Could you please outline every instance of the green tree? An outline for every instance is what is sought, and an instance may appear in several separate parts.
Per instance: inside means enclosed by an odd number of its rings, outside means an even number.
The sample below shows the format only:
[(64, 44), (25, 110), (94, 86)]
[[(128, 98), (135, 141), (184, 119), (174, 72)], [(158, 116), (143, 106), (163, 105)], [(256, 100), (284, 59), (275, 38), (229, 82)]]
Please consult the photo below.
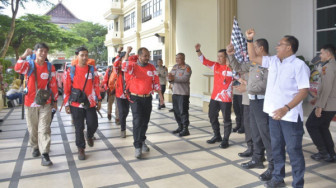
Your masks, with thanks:
[[(107, 31), (106, 27), (102, 26), (103, 25), (96, 24), (89, 22), (83, 22), (72, 26), (71, 30), (73, 33), (79, 36), (87, 39), (87, 41), (82, 43), (81, 45), (87, 47), (89, 51), (89, 55), (91, 59), (92, 58), (96, 60), (96, 62), (107, 61), (107, 49), (104, 44), (105, 38), (106, 33), (107, 35)], [(69, 49), (68, 53), (72, 53), (73, 55), (73, 51), (74, 47), (71, 52)]]
[(24, 16), (17, 20), (17, 25), (15, 29), (14, 35), (10, 44), (10, 45), (14, 51), (17, 60), (19, 58), (19, 54), (23, 53), (26, 48), (30, 48), (39, 42), (44, 42), (48, 44), (52, 52), (54, 50), (66, 50), (67, 47), (70, 46), (82, 44), (82, 43), (87, 41), (86, 39), (75, 35), (69, 31), (61, 29), (56, 25), (49, 22), (51, 17), (47, 16), (40, 16), (31, 14), (27, 14), (29, 15)]
[(6, 54), (11, 41), (14, 33), (15, 27), (16, 17), (20, 6), (22, 6), (24, 9), (24, 3), (31, 1), (34, 1), (38, 3), (38, 4), (42, 3), (51, 4), (48, 0), (0, 0), (1, 3), (5, 6), (6, 6), (10, 5), (12, 14), (10, 28), (5, 39), (3, 46), (0, 51), (0, 57), (4, 58)]

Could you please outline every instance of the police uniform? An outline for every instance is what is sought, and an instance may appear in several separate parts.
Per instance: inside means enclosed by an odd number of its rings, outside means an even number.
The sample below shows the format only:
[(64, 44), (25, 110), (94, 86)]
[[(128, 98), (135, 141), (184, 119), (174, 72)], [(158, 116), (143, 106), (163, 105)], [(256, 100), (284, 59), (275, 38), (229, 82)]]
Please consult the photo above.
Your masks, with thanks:
[[(206, 142), (211, 144), (217, 142), (222, 141), (219, 147), (223, 148), (227, 148), (229, 145), (228, 141), (232, 130), (231, 112), (232, 100), (232, 87), (233, 75), (232, 71), (230, 67), (226, 65), (222, 65), (217, 62), (214, 62), (207, 59), (202, 55), (198, 58), (203, 64), (209, 68), (214, 71), (214, 84), (210, 102), (209, 107), (209, 111), (208, 115), (214, 132), (214, 137)], [(224, 122), (224, 135), (222, 140), (220, 130), (220, 124), (218, 120), (219, 111), (222, 111)]]
[(179, 133), (179, 136), (186, 136), (190, 134), (188, 129), (189, 123), (190, 125), (189, 118), (189, 109), (190, 87), (190, 79), (192, 72), (191, 67), (185, 63), (184, 67), (180, 67), (177, 63), (176, 65), (174, 65), (170, 73), (174, 76), (174, 80), (170, 81), (172, 83), (173, 97), (172, 95), (173, 103), (174, 115), (176, 120), (178, 124), (178, 129), (172, 132), (175, 133)]
[(268, 168), (268, 172), (265, 172), (269, 175), (266, 178), (260, 177), (263, 180), (269, 180), (271, 177), (271, 173), (274, 168), (274, 164), (273, 160), (270, 133), (268, 122), (268, 115), (263, 111), (264, 99), (266, 88), (267, 82), (268, 70), (260, 66), (253, 62), (245, 64), (242, 64), (237, 61), (233, 55), (229, 55), (229, 60), (234, 70), (239, 71), (248, 71), (249, 73), (247, 89), (248, 95), (250, 102), (250, 127), (253, 143), (253, 151), (252, 160), (246, 163), (241, 164), (245, 168), (254, 168), (259, 165), (262, 166), (262, 159), (264, 155), (264, 152), (266, 149), (267, 159), (269, 163)]
[[(158, 66), (157, 69), (159, 76), (160, 83), (162, 95), (164, 96), (164, 95), (166, 88), (166, 84), (167, 80), (166, 78), (168, 74), (167, 68), (164, 66)], [(158, 109), (161, 109), (161, 107), (166, 107), (164, 106), (160, 106), (160, 98), (159, 100)]]
[(316, 117), (315, 112), (315, 107), (309, 116), (306, 123), (306, 127), (313, 142), (316, 146), (319, 152), (311, 157), (316, 160), (324, 160), (330, 162), (335, 160), (334, 143), (329, 129), (330, 123), (336, 113), (336, 76), (336, 62), (334, 58), (323, 65), (320, 75), (321, 75), (318, 87), (317, 94), (317, 100), (315, 106), (323, 109), (322, 110), (321, 117)]

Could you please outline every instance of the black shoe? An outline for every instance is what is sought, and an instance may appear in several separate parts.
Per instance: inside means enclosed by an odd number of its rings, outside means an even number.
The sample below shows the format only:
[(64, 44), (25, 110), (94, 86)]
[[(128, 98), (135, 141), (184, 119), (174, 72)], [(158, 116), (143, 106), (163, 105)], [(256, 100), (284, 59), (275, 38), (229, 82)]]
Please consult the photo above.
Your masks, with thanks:
[(160, 108), (166, 108), (165, 104), (164, 104), (160, 106), (162, 107)]
[(161, 109), (161, 105), (159, 105), (158, 108), (159, 111)]
[(229, 147), (229, 145), (228, 141), (223, 140), (219, 146), (219, 147), (224, 149)]
[(238, 129), (237, 133), (240, 134), (241, 134), (245, 133), (244, 129), (240, 128), (241, 129)]
[(219, 135), (215, 136), (214, 135), (211, 139), (206, 141), (208, 144), (214, 144), (216, 142), (221, 142), (222, 140), (221, 136)]
[(330, 155), (329, 153), (329, 156), (323, 159), (325, 162), (334, 162), (336, 158), (336, 155)]
[(81, 160), (85, 160), (85, 149), (83, 148), (78, 148), (78, 159)]
[(259, 179), (262, 181), (268, 181), (272, 179), (272, 175), (273, 169), (267, 169), (266, 171), (259, 176)]
[(251, 157), (253, 155), (253, 151), (251, 149), (247, 149), (247, 150), (241, 153), (238, 153), (238, 156), (243, 157)]
[(108, 114), (108, 118), (107, 116), (108, 120), (111, 120), (112, 117), (111, 114)]
[(237, 132), (240, 128), (241, 127), (236, 127), (232, 129), (233, 132)]
[(174, 109), (170, 109), (169, 112), (174, 112)]
[(41, 155), (39, 149), (34, 149), (32, 153), (33, 158), (34, 157), (37, 157)]
[(182, 130), (182, 126), (180, 126), (175, 130), (171, 132), (174, 134), (176, 134), (181, 132)]
[(284, 181), (285, 180), (280, 181), (271, 180), (267, 181), (264, 185), (265, 187), (270, 188), (277, 188), (286, 187), (286, 185)]
[(184, 127), (183, 129), (179, 134), (180, 137), (185, 136), (191, 135), (190, 134), (190, 133), (188, 129), (188, 127)]
[(94, 143), (93, 138), (87, 138), (87, 144), (91, 147), (93, 147)]
[(53, 164), (50, 159), (49, 154), (45, 153), (47, 154), (42, 154), (42, 158), (41, 163), (42, 166), (49, 166), (53, 165)]
[(264, 167), (263, 162), (257, 162), (252, 160), (246, 163), (242, 163), (241, 166), (246, 169), (249, 169), (254, 168), (263, 169)]
[(316, 153), (312, 155), (311, 154), (311, 158), (316, 161), (327, 160), (331, 158), (331, 156), (327, 153), (322, 153), (318, 152), (320, 153)]

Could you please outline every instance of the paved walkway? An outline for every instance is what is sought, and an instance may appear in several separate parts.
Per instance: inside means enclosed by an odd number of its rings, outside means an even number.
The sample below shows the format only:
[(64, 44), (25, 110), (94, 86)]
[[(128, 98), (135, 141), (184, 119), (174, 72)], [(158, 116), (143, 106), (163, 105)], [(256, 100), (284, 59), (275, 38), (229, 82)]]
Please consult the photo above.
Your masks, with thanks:
[[(266, 169), (256, 169), (246, 170), (241, 168), (240, 163), (250, 160), (238, 157), (237, 153), (246, 150), (243, 134), (232, 133), (230, 139), (230, 147), (226, 149), (219, 148), (218, 144), (210, 145), (205, 142), (213, 133), (206, 114), (202, 112), (201, 108), (191, 105), (190, 114), (190, 136), (181, 138), (170, 133), (177, 126), (173, 117), (173, 113), (168, 112), (172, 105), (168, 104), (166, 109), (156, 110), (157, 103), (156, 99), (153, 103), (153, 110), (147, 135), (151, 151), (141, 160), (134, 159), (134, 153), (131, 122), (132, 118), (131, 113), (127, 120), (127, 139), (119, 138), (120, 130), (114, 121), (107, 121), (106, 104), (103, 105), (102, 111), (104, 118), (99, 118), (99, 128), (96, 133), (94, 147), (86, 149), (87, 158), (84, 162), (77, 159), (77, 149), (75, 145), (75, 130), (70, 121), (70, 116), (62, 112), (58, 112), (55, 116), (52, 123), (52, 142), (50, 155), (54, 165), (50, 167), (41, 167), (41, 158), (32, 158), (30, 147), (27, 147), (28, 135), (25, 120), (21, 120), (21, 108), (5, 109), (0, 112), (0, 118), (6, 119), (0, 126), (3, 131), (0, 135), (0, 187), (63, 187), (170, 187), (263, 187), (263, 183), (258, 180), (258, 175)], [(306, 163), (305, 187), (336, 187), (336, 163), (318, 163), (309, 158), (316, 150), (306, 133), (303, 143)], [(289, 162), (287, 156), (286, 173), (286, 184), (290, 187), (292, 179)]]

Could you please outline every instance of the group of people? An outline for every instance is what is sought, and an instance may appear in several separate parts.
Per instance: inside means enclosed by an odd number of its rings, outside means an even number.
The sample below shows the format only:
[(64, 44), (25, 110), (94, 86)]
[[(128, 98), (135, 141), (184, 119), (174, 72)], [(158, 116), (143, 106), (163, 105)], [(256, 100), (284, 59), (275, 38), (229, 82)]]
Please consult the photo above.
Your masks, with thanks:
[[(212, 138), (206, 141), (209, 145), (220, 141), (219, 147), (224, 149), (229, 147), (229, 138), (232, 131), (231, 110), (233, 99), (233, 88), (242, 94), (242, 124), (245, 135), (247, 150), (237, 154), (242, 157), (252, 157), (250, 161), (240, 164), (244, 169), (265, 168), (263, 161), (268, 160), (268, 169), (259, 176), (260, 180), (265, 181), (265, 187), (284, 187), (286, 150), (289, 155), (293, 179), (292, 187), (303, 187), (304, 181), (305, 162), (302, 150), (302, 138), (304, 133), (302, 101), (307, 95), (309, 87), (309, 79), (310, 71), (306, 64), (295, 56), (300, 42), (293, 36), (287, 35), (281, 39), (276, 48), (277, 54), (273, 56), (269, 56), (269, 48), (267, 40), (262, 38), (252, 41), (256, 31), (252, 29), (246, 30), (247, 45), (250, 62), (238, 62), (234, 55), (235, 51), (233, 45), (229, 44), (226, 49), (219, 50), (217, 56), (217, 62), (208, 60), (201, 51), (201, 44), (196, 44), (195, 49), (200, 62), (214, 72), (214, 85), (209, 106), (209, 119), (214, 133)], [(133, 48), (127, 47), (126, 53), (119, 47), (117, 57), (114, 58), (113, 65), (108, 68), (102, 83), (104, 88), (108, 91), (108, 119), (111, 120), (112, 104), (116, 101), (116, 120), (121, 126), (120, 134), (121, 138), (126, 138), (126, 120), (131, 106), (133, 121), (133, 134), (135, 153), (135, 157), (141, 159), (144, 152), (149, 152), (150, 148), (146, 145), (146, 134), (152, 109), (152, 94), (157, 91), (159, 98), (158, 109), (164, 108), (164, 94), (167, 80), (172, 87), (173, 110), (177, 125), (177, 129), (171, 132), (180, 136), (189, 136), (189, 111), (191, 66), (185, 63), (185, 54), (179, 52), (176, 56), (176, 63), (169, 73), (160, 58), (157, 68), (149, 63), (150, 57), (149, 49), (143, 47), (137, 50), (137, 55), (129, 56)], [(55, 74), (55, 68), (46, 60), (49, 48), (45, 43), (38, 43), (33, 50), (27, 49), (15, 66), (15, 71), (26, 76), (27, 85), (24, 102), (29, 134), (29, 143), (33, 150), (32, 154), (34, 158), (42, 155), (41, 165), (46, 166), (52, 165), (49, 155), (50, 147), (50, 129), (52, 109), (57, 109), (57, 101), (58, 95)], [(100, 83), (96, 68), (88, 63), (88, 50), (84, 47), (80, 47), (75, 51), (78, 63), (69, 67), (64, 76), (64, 98), (63, 103), (66, 113), (71, 114), (75, 128), (79, 160), (84, 160), (86, 143), (92, 148), (94, 144), (93, 136), (98, 127), (98, 119), (96, 111), (101, 109)], [(330, 122), (336, 113), (336, 86), (335, 75), (336, 71), (335, 48), (331, 45), (322, 46), (320, 57), (323, 64), (320, 72), (321, 76), (316, 102), (316, 107), (310, 115), (306, 123), (307, 129), (314, 143), (319, 152), (311, 156), (314, 160), (332, 162), (336, 160), (333, 141), (329, 129)], [(223, 112), (224, 132), (223, 138), (220, 130), (219, 111)], [(87, 125), (87, 135), (84, 135), (85, 120)]]

